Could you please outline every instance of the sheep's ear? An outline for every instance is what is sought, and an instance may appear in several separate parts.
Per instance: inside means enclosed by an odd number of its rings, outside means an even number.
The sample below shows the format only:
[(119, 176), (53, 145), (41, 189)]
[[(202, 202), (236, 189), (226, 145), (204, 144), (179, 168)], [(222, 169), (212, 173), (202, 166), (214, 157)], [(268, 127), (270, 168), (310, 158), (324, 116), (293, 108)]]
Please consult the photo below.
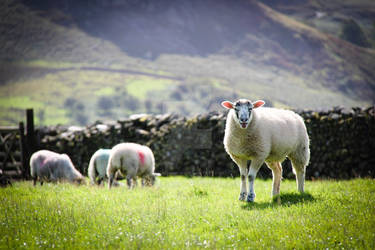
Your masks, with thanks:
[(252, 103), (255, 109), (256, 108), (263, 106), (265, 103), (263, 100), (257, 100), (259, 101), (256, 101)]
[(224, 101), (220, 104), (225, 108), (230, 109), (233, 109), (233, 103), (229, 101)]

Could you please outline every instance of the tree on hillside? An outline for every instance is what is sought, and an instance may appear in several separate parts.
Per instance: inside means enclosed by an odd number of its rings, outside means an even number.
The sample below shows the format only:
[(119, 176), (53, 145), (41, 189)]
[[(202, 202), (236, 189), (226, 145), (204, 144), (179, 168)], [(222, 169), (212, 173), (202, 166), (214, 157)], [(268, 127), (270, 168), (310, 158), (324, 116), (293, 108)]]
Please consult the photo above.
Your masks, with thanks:
[(113, 108), (113, 102), (111, 98), (106, 96), (101, 96), (103, 97), (100, 97), (97, 104), (98, 108), (105, 110), (108, 110)]
[(145, 103), (146, 112), (149, 113), (151, 113), (152, 109), (152, 105), (153, 106), (151, 101), (150, 100), (146, 100)]
[(65, 101), (64, 103), (64, 107), (68, 110), (68, 114), (71, 119), (72, 122), (75, 122), (82, 126), (87, 124), (88, 118), (86, 114), (85, 113), (85, 106), (83, 103), (72, 97), (68, 97)]
[(114, 105), (113, 101), (111, 97), (103, 96), (102, 97), (101, 96), (97, 102), (97, 106), (99, 110), (99, 115), (104, 116), (110, 117), (112, 114), (112, 109), (114, 106)]
[(372, 28), (371, 28), (369, 37), (372, 44), (372, 47), (375, 48), (375, 20), (372, 25)]
[(83, 112), (81, 113), (76, 113), (74, 117), (75, 119), (78, 123), (78, 124), (82, 126), (87, 124), (88, 120), (87, 114), (86, 116)]
[(342, 28), (340, 36), (342, 39), (359, 46), (364, 47), (371, 47), (370, 43), (368, 41), (366, 36), (359, 25), (353, 19), (349, 19), (342, 24)]
[[(133, 112), (134, 112), (140, 107), (140, 103), (138, 99), (130, 95), (126, 95), (128, 96), (122, 96), (123, 100), (123, 106), (124, 108)], [(121, 97), (117, 98), (120, 99), (121, 99)]]
[(43, 125), (45, 121), (45, 111), (46, 110), (42, 109), (37, 113), (37, 115), (39, 122), (40, 125)]

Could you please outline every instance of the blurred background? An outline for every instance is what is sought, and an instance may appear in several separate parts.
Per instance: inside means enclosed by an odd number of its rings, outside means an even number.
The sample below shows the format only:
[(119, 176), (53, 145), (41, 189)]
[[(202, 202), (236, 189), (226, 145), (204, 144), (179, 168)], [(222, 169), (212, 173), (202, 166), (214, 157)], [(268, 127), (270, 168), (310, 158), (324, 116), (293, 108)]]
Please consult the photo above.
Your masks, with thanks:
[(297, 109), (330, 109), (335, 106), (350, 107), (374, 105), (375, 95), (375, 1), (371, 0), (235, 0), (82, 0), (0, 0), (0, 125), (17, 125), (20, 120), (24, 120), (25, 108), (34, 108), (36, 125), (68, 124), (73, 125), (87, 125), (99, 120), (115, 120), (139, 113), (161, 114), (170, 113), (186, 116), (222, 110), (220, 102), (226, 99), (248, 98), (252, 100), (264, 99), (268, 106)]

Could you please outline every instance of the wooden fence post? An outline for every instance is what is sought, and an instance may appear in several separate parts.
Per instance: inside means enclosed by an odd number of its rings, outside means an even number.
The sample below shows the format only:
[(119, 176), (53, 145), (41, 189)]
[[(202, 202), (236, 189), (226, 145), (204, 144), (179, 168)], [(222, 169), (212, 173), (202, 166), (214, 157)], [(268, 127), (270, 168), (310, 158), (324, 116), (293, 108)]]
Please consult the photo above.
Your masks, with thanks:
[(28, 155), (27, 151), (25, 133), (24, 124), (25, 123), (21, 122), (19, 124), (19, 130), (20, 138), (19, 140), (21, 157), (22, 171), (22, 175), (24, 179), (29, 179), (30, 175), (30, 172), (28, 160)]
[(27, 109), (26, 111), (27, 125), (26, 123), (27, 129), (26, 135), (27, 137), (27, 142), (29, 145), (29, 149), (32, 149), (29, 151), (32, 151), (35, 138), (34, 123), (33, 109)]
[(25, 162), (24, 169), (24, 175), (29, 178), (30, 174), (29, 165), (29, 161), (31, 156), (38, 148), (35, 132), (34, 123), (34, 114), (33, 109), (27, 109), (26, 112), (27, 123), (26, 126), (25, 150), (24, 161)]

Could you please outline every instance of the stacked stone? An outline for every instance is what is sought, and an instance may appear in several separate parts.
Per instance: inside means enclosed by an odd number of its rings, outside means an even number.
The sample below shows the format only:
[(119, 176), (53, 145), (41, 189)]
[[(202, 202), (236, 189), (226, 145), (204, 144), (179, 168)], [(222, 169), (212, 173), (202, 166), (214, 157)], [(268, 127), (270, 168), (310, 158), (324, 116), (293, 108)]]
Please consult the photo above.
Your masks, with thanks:
[[(238, 176), (239, 172), (237, 167), (225, 152), (223, 142), (226, 115), (222, 113), (212, 113), (204, 115), (199, 115), (189, 119), (170, 114), (160, 115), (138, 115), (116, 121), (97, 122), (90, 126), (84, 128), (74, 127), (53, 127), (41, 128), (39, 132), (42, 147), (62, 153), (67, 153), (80, 172), (87, 174), (88, 163), (91, 156), (98, 148), (110, 148), (121, 142), (134, 142), (147, 145), (153, 150), (156, 162), (156, 171), (166, 175), (207, 176)], [(338, 107), (328, 111), (297, 111), (305, 120), (310, 138), (311, 161), (306, 173), (307, 179), (322, 178), (335, 178), (339, 179), (369, 176), (375, 177), (374, 167), (375, 163), (375, 142), (374, 137), (375, 129), (374, 106), (366, 109), (354, 108), (348, 111)], [(289, 160), (284, 162), (284, 178), (294, 178)], [(271, 177), (271, 171), (263, 166), (257, 176), (265, 178)]]
[(374, 107), (364, 109), (354, 108), (348, 112), (339, 107), (329, 111), (315, 112), (302, 112), (301, 114), (304, 118), (307, 126), (311, 141), (311, 162), (308, 168), (307, 175), (312, 178), (326, 177), (343, 179), (344, 178), (370, 176), (374, 177), (375, 158), (372, 152), (375, 152), (375, 141), (373, 140), (375, 130)]

